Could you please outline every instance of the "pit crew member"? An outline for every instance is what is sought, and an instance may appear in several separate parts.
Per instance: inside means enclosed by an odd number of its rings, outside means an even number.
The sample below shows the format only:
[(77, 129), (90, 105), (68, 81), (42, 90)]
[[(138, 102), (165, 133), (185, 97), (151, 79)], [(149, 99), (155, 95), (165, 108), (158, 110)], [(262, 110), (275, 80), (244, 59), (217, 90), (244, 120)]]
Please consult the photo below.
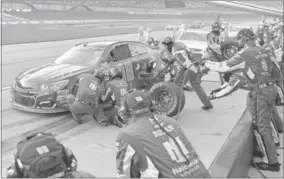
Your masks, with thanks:
[(106, 85), (106, 92), (101, 96), (101, 100), (104, 102), (106, 102), (110, 101), (112, 104), (109, 108), (104, 110), (105, 115), (108, 116), (107, 119), (108, 117), (110, 122), (111, 120), (113, 124), (119, 127), (123, 127), (124, 124), (120, 117), (118, 115), (118, 109), (120, 108), (121, 100), (121, 99), (127, 92), (128, 85), (127, 84), (123, 79), (122, 81), (122, 73), (119, 69), (115, 68), (112, 68), (109, 70), (110, 74), (110, 80)]
[(77, 171), (77, 160), (72, 151), (64, 146), (50, 133), (33, 133), (17, 143), (17, 150), (15, 154), (14, 153), (13, 163), (7, 170), (7, 178), (95, 178), (95, 176), (82, 171)]
[(270, 53), (264, 49), (256, 46), (255, 39), (256, 41), (256, 36), (250, 29), (244, 28), (238, 32), (237, 37), (240, 47), (244, 47), (235, 56), (229, 59), (222, 62), (218, 62), (206, 61), (205, 66), (212, 70), (219, 72), (225, 72), (240, 69), (246, 78), (246, 79), (251, 87), (251, 94), (253, 95), (252, 99), (254, 100), (254, 106), (250, 109), (256, 109), (258, 112), (251, 111), (252, 114), (256, 114), (256, 129), (259, 134), (260, 135), (265, 147), (267, 156), (267, 160), (263, 160), (263, 162), (256, 163), (257, 167), (262, 170), (279, 171), (280, 169), (277, 154), (276, 147), (273, 140), (270, 126), (274, 107), (277, 94), (275, 83), (280, 80), (280, 71), (273, 59), (270, 55)]
[(209, 110), (213, 108), (213, 106), (206, 94), (204, 90), (201, 86), (201, 79), (202, 75), (200, 67), (200, 62), (195, 61), (194, 57), (192, 54), (191, 50), (186, 47), (186, 45), (180, 42), (176, 42), (173, 46), (173, 53), (174, 57), (172, 58), (178, 58), (180, 62), (181, 61), (185, 62), (186, 61), (191, 61), (191, 63), (195, 63), (187, 70), (186, 77), (187, 78), (186, 81), (188, 80), (192, 86), (192, 87), (196, 93), (200, 100), (203, 104), (202, 109), (205, 110)]
[[(166, 64), (170, 62), (172, 59), (173, 54), (172, 53), (172, 48), (175, 42), (174, 42), (173, 38), (169, 37), (167, 37), (162, 41), (161, 46), (161, 50), (162, 48), (161, 55), (162, 59)], [(179, 69), (177, 63), (176, 65), (175, 63), (171, 65), (168, 71), (169, 71), (170, 79), (173, 79)], [(193, 90), (189, 81), (187, 81), (184, 86), (183, 89), (189, 91), (193, 91)]]
[(180, 127), (175, 120), (169, 117), (154, 114), (150, 111), (153, 106), (152, 102), (147, 93), (143, 91), (137, 90), (129, 93), (125, 96), (123, 103), (123, 111), (127, 111), (129, 117), (129, 124), (121, 130), (116, 139), (117, 152), (116, 156), (117, 172), (117, 176), (120, 178), (138, 178), (142, 177), (161, 178), (203, 178), (210, 177), (210, 174), (200, 159), (196, 152)]
[[(211, 61), (217, 62), (221, 62), (223, 60), (222, 57), (221, 46), (221, 42), (227, 39), (228, 38), (224, 36), (225, 30), (221, 27), (221, 23), (217, 21), (211, 25), (212, 30), (207, 36), (207, 40), (208, 46), (206, 52), (208, 55)], [(202, 73), (204, 74), (206, 74), (211, 70), (203, 66)], [(222, 76), (220, 73), (220, 77), (221, 83), (222, 85), (224, 81)], [(224, 38), (221, 38), (222, 37)]]

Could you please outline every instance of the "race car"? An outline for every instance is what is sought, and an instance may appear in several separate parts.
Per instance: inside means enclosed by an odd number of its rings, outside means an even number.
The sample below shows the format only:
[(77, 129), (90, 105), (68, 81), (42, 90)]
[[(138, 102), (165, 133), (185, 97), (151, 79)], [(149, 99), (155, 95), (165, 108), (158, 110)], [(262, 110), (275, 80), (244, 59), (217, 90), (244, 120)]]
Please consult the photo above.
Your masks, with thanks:
[(136, 61), (147, 59), (157, 60), (157, 69), (161, 63), (160, 64), (160, 51), (152, 48), (142, 43), (134, 41), (121, 41), (119, 42), (89, 42), (76, 45), (59, 57), (52, 63), (30, 69), (19, 74), (14, 80), (11, 86), (12, 100), (12, 107), (24, 111), (38, 113), (55, 113), (67, 111), (66, 97), (70, 92), (76, 82), (78, 75), (85, 73), (93, 73), (95, 69), (105, 66), (109, 66), (111, 67), (120, 65), (127, 62)]
[[(208, 46), (207, 41), (207, 34), (209, 33), (208, 31), (200, 30), (194, 30), (188, 29), (188, 30), (177, 32), (179, 33), (175, 33), (174, 39), (178, 42), (178, 41), (184, 43), (193, 53), (194, 57), (196, 60), (200, 60), (202, 56), (205, 52)], [(228, 35), (230, 39), (231, 38), (235, 36), (237, 32), (231, 31), (230, 31)]]

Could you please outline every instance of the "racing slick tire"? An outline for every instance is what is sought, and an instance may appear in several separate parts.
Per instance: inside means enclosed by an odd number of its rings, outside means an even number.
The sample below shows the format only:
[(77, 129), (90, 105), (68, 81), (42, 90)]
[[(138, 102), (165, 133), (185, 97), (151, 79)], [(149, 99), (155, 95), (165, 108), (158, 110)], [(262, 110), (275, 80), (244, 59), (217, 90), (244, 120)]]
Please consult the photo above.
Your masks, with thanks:
[(177, 115), (178, 113), (182, 111), (185, 105), (185, 96), (184, 92), (179, 86), (174, 83), (170, 82), (160, 82), (151, 87), (149, 91), (151, 99), (155, 102), (155, 112), (162, 115), (166, 115), (170, 117)]
[(235, 55), (238, 51), (239, 49), (239, 45), (237, 41), (231, 40), (226, 40), (228, 41), (224, 41), (222, 45), (221, 51), (223, 56), (225, 60), (230, 58)]

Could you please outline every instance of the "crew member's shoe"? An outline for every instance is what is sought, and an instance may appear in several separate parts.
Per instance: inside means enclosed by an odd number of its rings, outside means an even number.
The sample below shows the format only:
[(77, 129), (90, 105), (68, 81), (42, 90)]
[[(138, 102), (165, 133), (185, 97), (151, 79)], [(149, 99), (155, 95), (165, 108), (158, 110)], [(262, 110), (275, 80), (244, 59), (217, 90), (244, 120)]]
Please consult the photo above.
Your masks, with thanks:
[(282, 133), (281, 134), (283, 133), (283, 129), (278, 129), (278, 133)]
[(262, 162), (257, 162), (259, 163), (254, 163), (256, 164), (252, 166), (255, 168), (259, 168), (257, 169), (269, 171), (276, 172), (280, 171), (280, 165), (282, 164), (278, 163), (270, 164)]
[(204, 110), (208, 110), (213, 109), (213, 106), (211, 105), (209, 106), (203, 106), (202, 109)]

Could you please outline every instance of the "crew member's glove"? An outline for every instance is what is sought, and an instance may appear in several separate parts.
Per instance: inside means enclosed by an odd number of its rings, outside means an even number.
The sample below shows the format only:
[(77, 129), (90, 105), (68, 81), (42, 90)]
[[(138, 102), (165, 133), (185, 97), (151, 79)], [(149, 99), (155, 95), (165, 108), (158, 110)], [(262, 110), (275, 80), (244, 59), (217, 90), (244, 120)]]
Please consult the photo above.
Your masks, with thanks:
[(224, 78), (225, 82), (229, 82), (230, 78), (232, 75), (232, 73), (230, 72), (225, 72), (223, 75), (223, 80)]
[(210, 101), (211, 100), (217, 99), (217, 98), (214, 93), (212, 95), (211, 93), (208, 97)]
[(220, 89), (222, 88), (219, 88), (212, 90), (210, 94), (211, 95), (212, 95), (222, 90)]

